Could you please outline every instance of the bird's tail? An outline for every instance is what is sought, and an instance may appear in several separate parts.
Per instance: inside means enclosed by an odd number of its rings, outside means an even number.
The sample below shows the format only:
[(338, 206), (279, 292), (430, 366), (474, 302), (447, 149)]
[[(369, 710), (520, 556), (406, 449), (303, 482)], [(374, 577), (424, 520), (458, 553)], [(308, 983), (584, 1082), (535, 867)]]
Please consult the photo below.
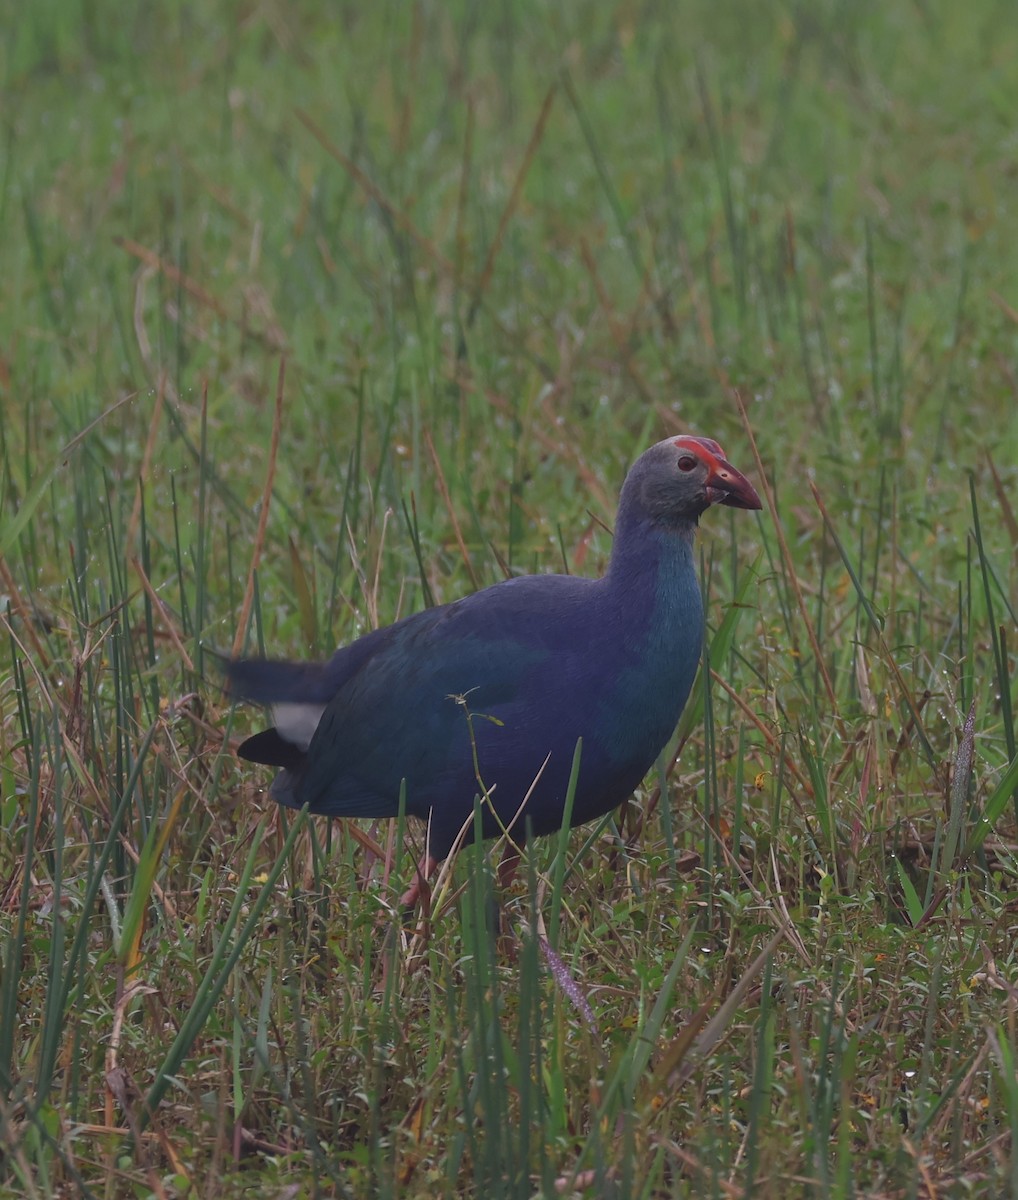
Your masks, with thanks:
[(259, 659), (234, 659), (225, 663), (224, 668), (229, 684), (230, 695), (235, 699), (263, 705), (286, 704), (323, 704), (328, 702), (335, 690), (335, 681), (330, 679), (327, 663), (299, 663)]

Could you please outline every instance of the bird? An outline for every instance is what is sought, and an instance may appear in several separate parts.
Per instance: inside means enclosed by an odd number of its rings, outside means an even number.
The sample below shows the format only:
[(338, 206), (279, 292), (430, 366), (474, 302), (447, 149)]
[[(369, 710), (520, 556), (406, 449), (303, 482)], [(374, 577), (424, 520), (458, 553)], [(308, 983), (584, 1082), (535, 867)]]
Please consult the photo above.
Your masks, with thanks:
[(546, 573), (511, 577), (446, 604), (425, 609), (357, 638), (322, 663), (236, 657), (225, 664), (229, 696), (270, 709), (272, 726), (246, 739), (236, 751), (243, 760), (279, 768), (270, 792), (280, 805), (330, 817), (392, 819), (404, 813), (426, 821), (425, 849), (401, 903), (412, 908), (426, 894), (430, 878), (455, 846), (473, 840), (476, 798), (484, 840), (510, 832), (509, 873), (527, 837), (553, 833), (563, 825), (574, 755), (580, 742), (578, 769), (569, 820), (574, 827), (605, 815), (631, 796), (673, 733), (696, 676), (703, 642), (704, 615), (694, 552), (694, 535), (701, 515), (715, 503), (754, 511), (763, 507), (754, 487), (711, 438), (683, 434), (660, 441), (636, 458), (622, 485), (607, 571), (598, 578)]

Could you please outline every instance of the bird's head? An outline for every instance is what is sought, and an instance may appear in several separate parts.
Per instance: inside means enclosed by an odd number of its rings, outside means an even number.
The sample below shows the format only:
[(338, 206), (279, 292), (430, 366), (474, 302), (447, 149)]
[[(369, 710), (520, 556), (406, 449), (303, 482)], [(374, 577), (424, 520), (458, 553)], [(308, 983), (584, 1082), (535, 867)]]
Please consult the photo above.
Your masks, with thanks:
[(728, 461), (720, 445), (710, 438), (685, 435), (664, 440), (651, 447), (635, 463), (627, 479), (626, 491), (635, 490), (633, 501), (656, 522), (669, 525), (695, 524), (706, 508), (718, 503), (739, 508), (758, 510), (762, 508), (760, 498), (749, 480)]

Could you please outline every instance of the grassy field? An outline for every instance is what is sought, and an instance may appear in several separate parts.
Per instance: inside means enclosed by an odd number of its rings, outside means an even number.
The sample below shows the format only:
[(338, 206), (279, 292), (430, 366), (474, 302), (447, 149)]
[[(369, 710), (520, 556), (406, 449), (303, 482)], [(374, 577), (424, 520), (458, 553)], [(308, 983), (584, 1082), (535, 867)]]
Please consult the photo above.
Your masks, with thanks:
[[(1018, 1013), (1015, 704), (1018, 700), (1018, 140), (1018, 23), (1010, 3), (683, 0), (682, 4), (358, 4), (41, 0), (8, 9), (0, 45), (3, 123), (0, 162), (0, 1192), (3, 1196), (994, 1197), (1018, 1194)], [(660, 767), (614, 819), (535, 846), (503, 911), (513, 935), (496, 946), (485, 926), (492, 870), (470, 849), (437, 887), (429, 923), (403, 932), (396, 908), (421, 831), (283, 818), (266, 794), (269, 772), (239, 765), (232, 750), (260, 715), (227, 704), (213, 652), (239, 647), (309, 658), (406, 613), (521, 571), (600, 572), (625, 467), (652, 441), (681, 430), (715, 437), (767, 496), (764, 513), (709, 512), (700, 539), (712, 658)]]

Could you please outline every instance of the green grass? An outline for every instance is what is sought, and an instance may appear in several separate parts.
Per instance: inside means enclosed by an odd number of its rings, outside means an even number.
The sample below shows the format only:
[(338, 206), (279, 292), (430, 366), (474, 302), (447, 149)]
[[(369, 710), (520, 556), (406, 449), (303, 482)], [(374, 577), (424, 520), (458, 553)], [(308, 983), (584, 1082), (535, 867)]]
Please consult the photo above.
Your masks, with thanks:
[[(1001, 1197), (1018, 1189), (1018, 1021), (1015, 998), (1018, 315), (1013, 103), (1018, 85), (1018, 24), (1002, 2), (617, 5), (210, 4), (43, 0), (9, 9), (0, 43), (3, 123), (0, 156), (0, 599), (0, 1190), (4, 1195), (175, 1196)], [(535, 846), (506, 909), (518, 936), (510, 949), (488, 936), (491, 868), (475, 848), (462, 855), (419, 937), (400, 936), (393, 906), (410, 877), (419, 830), (286, 820), (231, 749), (259, 715), (228, 707), (212, 652), (242, 644), (296, 657), (320, 655), (372, 626), (519, 571), (603, 569), (618, 484), (641, 448), (675, 430), (714, 436), (774, 501), (763, 514), (710, 512), (700, 541), (713, 654), (672, 748), (616, 821)], [(277, 383), (285, 357), (278, 447), (272, 452)]]

